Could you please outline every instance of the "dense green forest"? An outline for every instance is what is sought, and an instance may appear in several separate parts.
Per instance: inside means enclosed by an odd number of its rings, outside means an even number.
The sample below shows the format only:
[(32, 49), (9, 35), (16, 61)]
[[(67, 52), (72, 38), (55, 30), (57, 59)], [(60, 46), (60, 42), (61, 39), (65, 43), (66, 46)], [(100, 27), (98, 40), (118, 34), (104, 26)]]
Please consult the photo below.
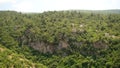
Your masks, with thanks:
[(41, 13), (24, 13), (13, 11), (0, 11), (0, 68), (120, 68), (120, 11), (118, 10), (111, 10), (99, 11), (79, 10), (69, 10), (67, 11), (49, 11)]

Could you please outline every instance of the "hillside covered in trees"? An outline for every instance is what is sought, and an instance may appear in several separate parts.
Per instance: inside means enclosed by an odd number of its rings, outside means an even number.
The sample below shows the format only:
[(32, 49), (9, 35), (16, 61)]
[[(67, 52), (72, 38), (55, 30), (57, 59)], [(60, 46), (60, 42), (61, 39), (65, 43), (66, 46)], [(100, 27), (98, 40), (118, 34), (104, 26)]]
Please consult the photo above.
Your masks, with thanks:
[(67, 11), (51, 11), (40, 13), (24, 13), (13, 11), (0, 11), (0, 67), (3, 68), (119, 68), (120, 66), (120, 11), (118, 10), (109, 10), (99, 11), (79, 10), (69, 10)]

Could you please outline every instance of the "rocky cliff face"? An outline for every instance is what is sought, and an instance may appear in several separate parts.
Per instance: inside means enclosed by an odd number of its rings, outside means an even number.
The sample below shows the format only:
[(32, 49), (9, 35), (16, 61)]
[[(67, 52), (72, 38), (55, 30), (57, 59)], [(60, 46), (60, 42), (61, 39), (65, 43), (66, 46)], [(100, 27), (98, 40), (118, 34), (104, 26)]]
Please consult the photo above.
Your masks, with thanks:
[(98, 41), (93, 43), (94, 48), (100, 49), (104, 49), (108, 48), (107, 44), (101, 41)]
[[(31, 47), (36, 50), (37, 50), (42, 53), (50, 53), (51, 54), (55, 52), (60, 51), (63, 49), (68, 49), (66, 48), (70, 47), (70, 43), (69, 45), (68, 42), (62, 40), (60, 41), (59, 42), (59, 43), (55, 45), (56, 44), (52, 44), (38, 41), (36, 42), (32, 42), (28, 45)], [(103, 43), (105, 42), (98, 41), (93, 43), (93, 47), (99, 49), (104, 49), (108, 48), (107, 44)], [(75, 42), (73, 43), (74, 47), (78, 47), (77, 48), (85, 44), (84, 42)], [(83, 52), (84, 52), (84, 51), (83, 50)]]
[(70, 45), (65, 41), (60, 41), (58, 45), (53, 44), (49, 44), (44, 42), (36, 41), (38, 42), (33, 42), (29, 44), (30, 46), (36, 50), (37, 50), (43, 53), (54, 53), (55, 51), (64, 49), (68, 47)]

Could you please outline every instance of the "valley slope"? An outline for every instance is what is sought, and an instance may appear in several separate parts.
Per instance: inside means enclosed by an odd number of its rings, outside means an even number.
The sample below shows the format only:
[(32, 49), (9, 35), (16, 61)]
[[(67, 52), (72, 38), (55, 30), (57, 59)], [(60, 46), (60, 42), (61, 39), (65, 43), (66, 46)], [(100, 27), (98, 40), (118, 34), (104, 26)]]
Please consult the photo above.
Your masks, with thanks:
[(13, 11), (0, 11), (0, 62), (0, 66), (3, 68), (7, 67), (12, 68), (10, 67), (17, 68), (24, 68), (28, 67), (37, 68), (47, 68), (45, 67), (52, 68), (92, 68), (90, 67), (97, 68), (119, 68), (120, 66), (120, 58), (119, 60), (120, 52), (120, 22), (120, 10), (106, 10), (102, 11), (102, 10), (98, 11), (82, 10), (70, 10), (66, 11), (51, 11), (40, 13), (24, 13)]

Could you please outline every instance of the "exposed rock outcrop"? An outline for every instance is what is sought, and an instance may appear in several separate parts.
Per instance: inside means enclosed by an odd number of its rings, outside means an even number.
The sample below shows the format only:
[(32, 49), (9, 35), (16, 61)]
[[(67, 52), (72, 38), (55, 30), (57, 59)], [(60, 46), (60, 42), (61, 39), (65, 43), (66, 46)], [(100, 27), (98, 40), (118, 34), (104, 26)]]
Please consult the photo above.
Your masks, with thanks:
[(100, 41), (95, 42), (93, 44), (94, 48), (103, 49), (104, 49), (108, 48), (107, 44), (104, 43)]
[(30, 46), (36, 50), (37, 50), (43, 53), (53, 53), (57, 50), (60, 50), (68, 47), (70, 45), (65, 41), (60, 41), (58, 45), (50, 44), (44, 42), (36, 41), (38, 42), (33, 42), (28, 45)]
[(53, 53), (55, 49), (55, 47), (54, 46), (46, 43), (37, 41), (38, 42), (34, 42), (30, 43), (30, 46), (36, 50), (41, 51), (39, 52), (48, 53), (46, 52)]
[(65, 41), (60, 41), (58, 46), (57, 49), (61, 49), (66, 48), (70, 45)]

